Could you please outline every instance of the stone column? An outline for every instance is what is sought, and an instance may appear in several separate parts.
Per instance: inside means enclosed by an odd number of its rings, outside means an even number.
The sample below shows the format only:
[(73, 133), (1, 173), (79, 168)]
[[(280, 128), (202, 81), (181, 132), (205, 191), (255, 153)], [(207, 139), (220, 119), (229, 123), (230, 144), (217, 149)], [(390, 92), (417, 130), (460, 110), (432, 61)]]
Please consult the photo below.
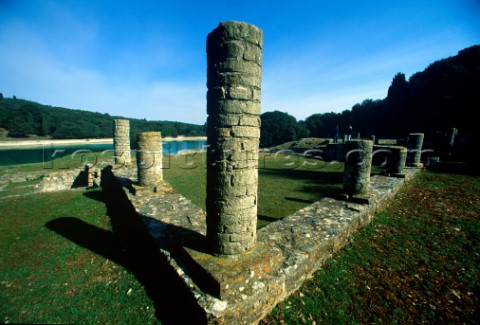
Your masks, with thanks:
[(447, 130), (447, 138), (448, 150), (448, 154), (450, 157), (453, 153), (453, 152), (455, 145), (455, 141), (458, 131), (459, 130), (455, 128), (451, 128)]
[(94, 165), (89, 163), (86, 163), (84, 171), (86, 176), (86, 180), (87, 188), (92, 188), (94, 185), (94, 168), (93, 170)]
[(260, 128), (260, 104), (263, 36), (261, 30), (255, 26), (240, 22), (230, 21), (222, 23), (207, 36), (207, 112), (208, 116), (207, 123), (207, 197), (206, 201), (207, 217), (207, 240), (214, 255), (232, 255), (245, 253), (254, 248), (256, 241), (257, 213), (258, 159)]
[(453, 148), (455, 143), (455, 139), (458, 132), (459, 131), (455, 128), (451, 128), (447, 130), (447, 140), (449, 148)]
[(348, 195), (362, 195), (367, 194), (370, 181), (371, 167), (372, 163), (373, 143), (371, 140), (353, 140), (351, 141), (347, 141), (346, 145), (346, 153), (344, 175), (344, 182), (343, 187)]
[(413, 167), (417, 167), (420, 168), (424, 166), (421, 162), (421, 155), (424, 136), (424, 134), (422, 133), (410, 133), (408, 137), (408, 157), (409, 165)]
[(404, 176), (403, 171), (405, 167), (406, 160), (407, 156), (407, 148), (399, 146), (392, 146), (388, 148), (391, 154), (388, 158), (387, 163), (387, 173), (391, 176), (401, 177)]
[(115, 164), (124, 165), (131, 165), (130, 142), (130, 137), (129, 120), (119, 119), (114, 119), (114, 144)]
[(162, 151), (161, 132), (141, 132), (137, 137), (139, 149), (137, 152), (137, 159), (138, 181), (140, 186), (152, 188), (155, 190), (161, 185), (163, 181), (162, 158)]

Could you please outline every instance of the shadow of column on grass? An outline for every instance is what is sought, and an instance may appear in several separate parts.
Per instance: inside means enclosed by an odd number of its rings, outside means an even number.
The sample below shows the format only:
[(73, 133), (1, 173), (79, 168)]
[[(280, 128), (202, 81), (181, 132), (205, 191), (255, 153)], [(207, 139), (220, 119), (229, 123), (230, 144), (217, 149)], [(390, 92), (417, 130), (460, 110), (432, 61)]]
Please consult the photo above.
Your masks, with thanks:
[(108, 188), (104, 187), (103, 192), (86, 192), (85, 195), (93, 199), (105, 202), (112, 226), (113, 233), (96, 227), (76, 218), (69, 217), (56, 219), (47, 223), (47, 227), (75, 243), (92, 251), (112, 261), (121, 265), (135, 276), (145, 289), (155, 306), (157, 318), (164, 324), (203, 324), (207, 323), (205, 313), (198, 305), (192, 293), (170, 264), (165, 256), (161, 254), (157, 246), (149, 234), (143, 223), (127, 200), (118, 200), (120, 193), (115, 193), (123, 189), (102, 183)]

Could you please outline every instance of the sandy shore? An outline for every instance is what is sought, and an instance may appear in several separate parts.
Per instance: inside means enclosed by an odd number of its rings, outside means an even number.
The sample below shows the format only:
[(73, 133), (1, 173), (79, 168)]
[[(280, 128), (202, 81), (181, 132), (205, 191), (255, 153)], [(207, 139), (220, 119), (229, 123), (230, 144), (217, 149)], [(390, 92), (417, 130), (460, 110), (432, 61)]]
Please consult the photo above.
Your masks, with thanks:
[(19, 147), (26, 147), (52, 145), (62, 146), (63, 145), (71, 145), (94, 144), (113, 144), (113, 138), (108, 138), (106, 139), (77, 139), (55, 140), (32, 140), (10, 141), (0, 141), (0, 148)]
[(204, 136), (197, 136), (193, 137), (183, 136), (179, 136), (177, 137), (166, 137), (162, 138), (162, 141), (201, 141), (206, 141), (208, 137)]
[[(103, 139), (79, 139), (57, 140), (32, 140), (10, 141), (0, 141), (0, 148), (13, 148), (24, 147), (49, 146), (54, 145), (58, 146), (69, 145), (96, 144), (113, 144), (113, 138), (105, 138)], [(192, 137), (180, 136), (175, 138), (169, 137), (162, 138), (162, 141), (206, 141), (207, 137)]]

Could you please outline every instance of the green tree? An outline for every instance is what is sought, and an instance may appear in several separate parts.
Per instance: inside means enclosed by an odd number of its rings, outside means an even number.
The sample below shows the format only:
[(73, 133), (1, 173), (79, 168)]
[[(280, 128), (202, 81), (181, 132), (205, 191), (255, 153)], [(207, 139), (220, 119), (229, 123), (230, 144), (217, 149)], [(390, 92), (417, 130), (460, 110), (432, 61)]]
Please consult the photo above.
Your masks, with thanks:
[(32, 133), (31, 126), (26, 120), (26, 119), (21, 116), (14, 116), (8, 123), (9, 128), (8, 129), (8, 136), (13, 137), (25, 137)]
[(261, 115), (261, 126), (260, 147), (269, 147), (277, 145), (298, 139), (298, 127), (296, 119), (292, 116), (286, 113), (278, 111), (272, 112), (266, 112)]

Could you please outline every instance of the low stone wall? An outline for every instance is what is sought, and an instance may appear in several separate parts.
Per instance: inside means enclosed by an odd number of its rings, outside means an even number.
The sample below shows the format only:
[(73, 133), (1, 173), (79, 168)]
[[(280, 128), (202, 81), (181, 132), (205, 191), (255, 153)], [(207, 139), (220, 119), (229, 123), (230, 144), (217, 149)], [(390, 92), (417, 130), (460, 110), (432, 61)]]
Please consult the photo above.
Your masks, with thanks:
[(122, 186), (125, 198), (129, 200), (146, 226), (150, 235), (169, 262), (193, 293), (210, 324), (255, 324), (271, 311), (273, 307), (300, 287), (302, 283), (321, 267), (324, 261), (348, 242), (355, 231), (369, 223), (377, 211), (385, 206), (390, 198), (409, 180), (420, 170), (405, 168), (405, 178), (378, 176), (371, 177), (369, 194), (370, 198), (368, 205), (336, 200), (331, 198), (325, 198), (281, 220), (268, 225), (257, 232), (257, 244), (255, 250), (249, 254), (227, 257), (217, 257), (210, 254), (206, 241), (206, 213), (176, 192), (167, 192), (164, 196), (146, 193), (136, 196), (128, 185), (134, 183), (135, 172), (127, 169), (113, 170), (116, 187)]
[(100, 173), (98, 169), (94, 168), (88, 168), (88, 172), (85, 167), (72, 170), (68, 170), (52, 171), (47, 173), (43, 173), (42, 181), (34, 187), (33, 192), (54, 192), (67, 190), (77, 188), (83, 188), (100, 186)]

